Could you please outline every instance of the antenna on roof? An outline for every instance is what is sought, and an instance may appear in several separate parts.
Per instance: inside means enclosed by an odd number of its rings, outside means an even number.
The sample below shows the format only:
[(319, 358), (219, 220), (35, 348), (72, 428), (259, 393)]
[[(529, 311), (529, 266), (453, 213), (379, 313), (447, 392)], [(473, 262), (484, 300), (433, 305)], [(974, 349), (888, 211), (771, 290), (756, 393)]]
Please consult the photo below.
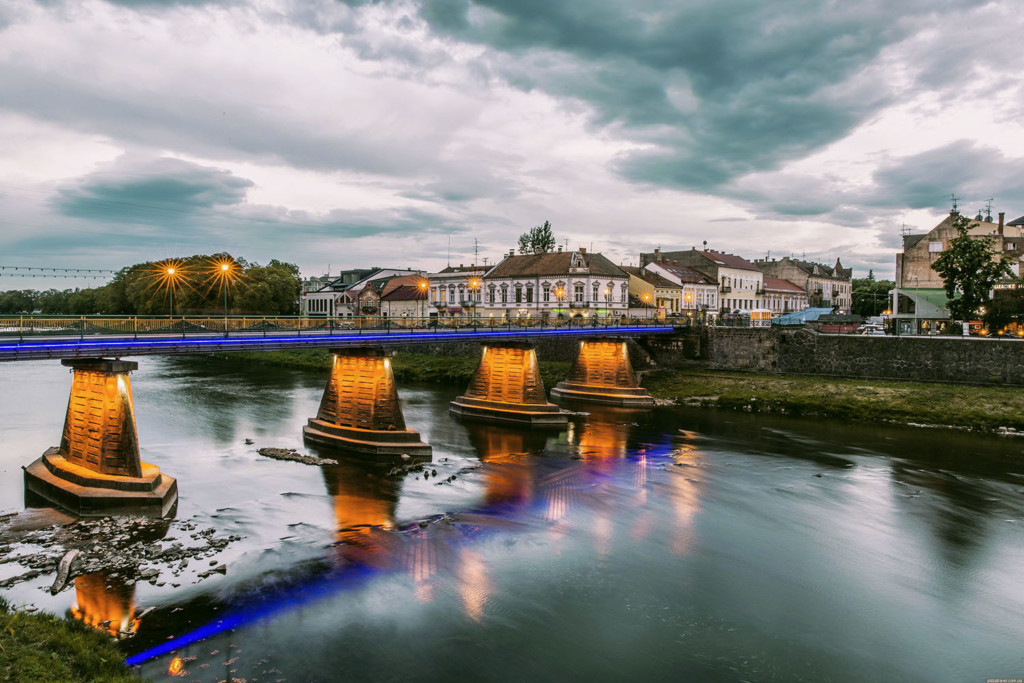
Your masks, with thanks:
[(992, 218), (991, 209), (994, 198), (990, 198), (984, 201), (986, 201), (985, 211), (986, 215), (986, 222), (992, 222)]
[(475, 237), (474, 240), (474, 260), (473, 264), (475, 268), (477, 266), (478, 258), (478, 241)]
[(947, 195), (951, 200), (952, 204), (952, 208), (951, 213), (958, 213), (958, 204), (959, 198), (955, 194), (951, 193), (951, 194)]
[(900, 230), (902, 236), (905, 237), (911, 233), (912, 227), (904, 223), (901, 223)]

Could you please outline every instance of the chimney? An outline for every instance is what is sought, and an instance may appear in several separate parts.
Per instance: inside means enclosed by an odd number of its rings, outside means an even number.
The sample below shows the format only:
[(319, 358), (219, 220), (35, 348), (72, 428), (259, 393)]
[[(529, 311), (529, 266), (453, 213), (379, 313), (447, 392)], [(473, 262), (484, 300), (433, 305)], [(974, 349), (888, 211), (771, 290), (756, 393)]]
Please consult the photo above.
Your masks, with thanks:
[(580, 246), (579, 251), (581, 254), (585, 254), (587, 253), (586, 248)]
[(1004, 222), (1005, 212), (999, 212), (998, 217), (998, 231), (999, 236), (1004, 234)]
[(562, 245), (558, 245), (557, 249), (557, 253), (561, 253), (563, 249)]

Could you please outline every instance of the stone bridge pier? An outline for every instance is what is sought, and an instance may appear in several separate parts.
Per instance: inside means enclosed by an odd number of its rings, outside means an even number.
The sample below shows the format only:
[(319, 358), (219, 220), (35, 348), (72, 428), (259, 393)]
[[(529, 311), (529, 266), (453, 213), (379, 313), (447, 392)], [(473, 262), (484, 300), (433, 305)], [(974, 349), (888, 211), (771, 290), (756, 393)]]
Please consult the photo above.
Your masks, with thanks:
[(567, 413), (548, 401), (538, 367), (535, 349), (531, 344), (522, 342), (485, 343), (480, 362), (465, 393), (450, 403), (451, 412), (469, 418), (488, 421), (559, 427), (567, 424)]
[(579, 342), (579, 350), (566, 380), (558, 383), (552, 390), (552, 395), (559, 398), (630, 407), (641, 407), (652, 406), (654, 402), (645, 389), (639, 387), (629, 359), (627, 344), (622, 339), (608, 338), (595, 338)]
[(315, 443), (351, 451), (376, 455), (389, 455), (432, 456), (431, 446), (421, 441), (419, 433), (406, 428), (390, 361), (382, 347), (349, 347), (332, 349), (333, 357), (332, 367), (317, 416), (309, 419), (303, 430), (304, 438)]
[(176, 480), (161, 473), (159, 467), (141, 461), (128, 373), (138, 368), (137, 362), (97, 358), (93, 359), (64, 359), (61, 364), (73, 368), (73, 379), (60, 446), (48, 449), (43, 456), (24, 469), (26, 498), (37, 497), (81, 515), (102, 515), (129, 514), (162, 517), (173, 516), (178, 498)]

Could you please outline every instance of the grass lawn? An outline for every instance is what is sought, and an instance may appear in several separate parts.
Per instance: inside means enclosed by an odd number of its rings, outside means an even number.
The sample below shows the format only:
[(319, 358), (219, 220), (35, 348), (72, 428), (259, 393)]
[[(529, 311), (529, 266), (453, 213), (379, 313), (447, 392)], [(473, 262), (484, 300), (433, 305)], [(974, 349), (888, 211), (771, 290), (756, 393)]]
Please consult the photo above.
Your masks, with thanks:
[(124, 658), (111, 638), (76, 621), (61, 618), (48, 614), (34, 614), (12, 611), (6, 601), (0, 598), (0, 681), (77, 683), (99, 681), (117, 683), (123, 681), (137, 683), (139, 679), (124, 665)]

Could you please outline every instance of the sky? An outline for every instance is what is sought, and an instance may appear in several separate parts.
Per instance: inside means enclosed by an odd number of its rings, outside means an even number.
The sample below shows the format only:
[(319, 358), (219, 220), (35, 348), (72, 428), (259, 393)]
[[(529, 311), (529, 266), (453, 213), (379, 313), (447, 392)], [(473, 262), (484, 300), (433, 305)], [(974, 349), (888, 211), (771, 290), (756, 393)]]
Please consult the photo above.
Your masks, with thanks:
[[(210, 0), (10, 0), (0, 4), (0, 266), (116, 269), (138, 262), (224, 251), (262, 264), (274, 258), (299, 265), (304, 277), (369, 266), (439, 269), (447, 264), (494, 263), (530, 228), (549, 219), (559, 244), (598, 251), (620, 264), (637, 263), (639, 252), (707, 246), (751, 259), (794, 255), (891, 278), (903, 228), (924, 233), (949, 213), (951, 193), (971, 216), (990, 203), (1010, 221), (1024, 214), (1024, 49), (1024, 15), (1012, 1), (668, 0), (379, 0)], [(88, 286), (93, 281), (30, 279), (2, 275), (0, 289)]]

